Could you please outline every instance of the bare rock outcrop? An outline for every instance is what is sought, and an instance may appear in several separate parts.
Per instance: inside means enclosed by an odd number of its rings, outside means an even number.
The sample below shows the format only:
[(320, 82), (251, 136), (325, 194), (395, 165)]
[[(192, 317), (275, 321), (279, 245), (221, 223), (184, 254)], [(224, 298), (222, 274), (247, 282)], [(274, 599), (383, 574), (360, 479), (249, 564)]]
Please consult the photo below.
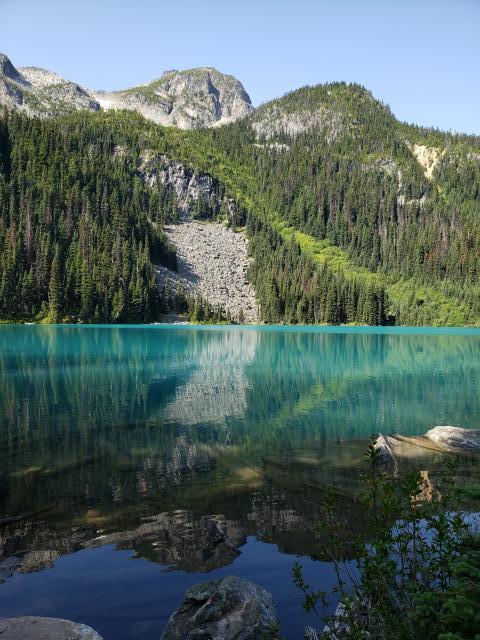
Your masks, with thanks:
[(417, 459), (425, 456), (427, 451), (439, 453), (474, 454), (480, 454), (480, 429), (469, 429), (452, 426), (436, 426), (422, 435), (405, 436), (401, 434), (395, 434), (387, 436), (379, 434), (375, 442), (375, 447), (379, 452), (379, 462), (393, 464), (397, 469), (397, 463), (401, 460), (405, 461)]
[(139, 168), (139, 173), (146, 184), (153, 188), (159, 183), (174, 192), (176, 207), (180, 223), (165, 225), (164, 230), (176, 252), (177, 272), (160, 265), (157, 266), (157, 280), (161, 290), (168, 283), (171, 290), (181, 290), (186, 294), (204, 299), (213, 307), (219, 306), (235, 320), (247, 323), (257, 323), (259, 318), (254, 289), (248, 282), (247, 275), (249, 264), (247, 240), (242, 232), (237, 232), (219, 222), (200, 222), (192, 219), (192, 213), (200, 208), (212, 215), (226, 214), (231, 224), (235, 222), (236, 206), (232, 199), (218, 193), (216, 182), (209, 174), (196, 171), (180, 162), (147, 150), (143, 154)]
[(203, 638), (207, 640), (265, 640), (272, 637), (271, 629), (276, 620), (276, 611), (272, 596), (268, 592), (247, 580), (233, 576), (228, 576), (222, 579), (200, 583), (187, 590), (181, 605), (172, 615), (160, 640), (182, 640), (186, 638)]
[(160, 78), (139, 86), (115, 92), (98, 91), (92, 93), (103, 109), (128, 109), (136, 111), (148, 119), (160, 124), (184, 129), (217, 126), (230, 122), (247, 115), (253, 110), (250, 99), (241, 83), (233, 76), (223, 74), (211, 67), (202, 67), (183, 71), (171, 70), (164, 73)]
[[(287, 135), (293, 137), (310, 130), (322, 131), (328, 143), (333, 144), (345, 127), (345, 119), (342, 113), (330, 111), (322, 105), (318, 105), (316, 109), (308, 110), (300, 110), (295, 112), (287, 111), (277, 102), (272, 102), (258, 109), (252, 120), (252, 127), (256, 133), (258, 138), (264, 138), (268, 140), (278, 135)], [(283, 145), (276, 150), (284, 151), (285, 147)]]
[(191, 210), (201, 201), (208, 209), (215, 213), (219, 211), (221, 203), (212, 177), (206, 173), (196, 172), (191, 168), (186, 166), (180, 162), (172, 160), (163, 155), (155, 154), (149, 151), (144, 151), (140, 168), (140, 174), (147, 185), (154, 187), (158, 182), (174, 192), (176, 197), (176, 206), (180, 219), (184, 221), (190, 219)]
[(427, 179), (431, 180), (434, 172), (437, 166), (445, 153), (445, 149), (441, 149), (437, 147), (429, 147), (425, 145), (416, 143), (409, 146), (416, 159), (424, 170), (424, 174)]

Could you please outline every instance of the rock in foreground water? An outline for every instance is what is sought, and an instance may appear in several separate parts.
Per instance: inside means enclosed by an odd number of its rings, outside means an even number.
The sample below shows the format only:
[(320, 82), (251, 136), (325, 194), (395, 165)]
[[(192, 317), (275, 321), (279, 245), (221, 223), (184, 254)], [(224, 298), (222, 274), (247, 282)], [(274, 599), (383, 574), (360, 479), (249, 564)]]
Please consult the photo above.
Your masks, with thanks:
[(85, 625), (62, 619), (31, 616), (26, 617), (6, 618), (0, 618), (0, 636), (2, 640), (102, 640), (101, 636), (91, 628)]
[(480, 453), (480, 430), (474, 429), (468, 429), (452, 426), (438, 426), (428, 431), (425, 435), (427, 438), (446, 450), (457, 451), (459, 450), (467, 452)]
[(205, 640), (265, 640), (272, 637), (271, 629), (276, 620), (276, 611), (272, 596), (268, 592), (247, 580), (233, 576), (228, 576), (222, 579), (200, 583), (187, 590), (180, 606), (172, 615), (160, 640), (180, 640), (198, 638)]

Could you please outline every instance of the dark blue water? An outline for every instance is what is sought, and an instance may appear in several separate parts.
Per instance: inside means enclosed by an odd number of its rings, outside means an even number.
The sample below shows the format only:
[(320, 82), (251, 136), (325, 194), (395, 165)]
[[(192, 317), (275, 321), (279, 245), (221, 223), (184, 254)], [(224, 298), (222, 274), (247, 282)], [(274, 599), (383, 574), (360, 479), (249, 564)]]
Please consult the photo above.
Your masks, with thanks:
[(339, 558), (349, 562), (348, 540), (361, 530), (363, 518), (353, 498), (368, 436), (376, 432), (420, 434), (438, 423), (477, 428), (480, 405), (480, 334), (479, 330), (183, 327), (74, 327), (0, 326), (0, 581), (0, 615), (44, 615), (64, 617), (91, 624), (108, 640), (156, 639), (187, 587), (204, 579), (230, 574), (244, 576), (271, 590), (277, 602), (285, 638), (297, 638), (307, 621), (289, 575), (294, 561), (300, 557), (310, 583), (329, 589), (333, 584), (333, 571), (318, 529), (320, 495), (326, 486), (338, 490), (338, 514), (346, 544), (334, 551)]

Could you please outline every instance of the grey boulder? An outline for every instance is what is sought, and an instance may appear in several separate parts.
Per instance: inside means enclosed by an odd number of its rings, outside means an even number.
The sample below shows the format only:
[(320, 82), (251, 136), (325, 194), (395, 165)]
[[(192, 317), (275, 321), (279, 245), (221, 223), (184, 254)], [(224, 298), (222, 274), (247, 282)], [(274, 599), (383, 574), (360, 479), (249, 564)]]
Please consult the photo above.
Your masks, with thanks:
[(54, 618), (30, 616), (25, 617), (7, 618), (0, 618), (0, 636), (1, 640), (102, 640), (101, 636), (91, 628), (85, 625), (66, 620)]
[(425, 435), (428, 439), (435, 443), (440, 447), (448, 451), (463, 451), (471, 453), (480, 453), (480, 430), (476, 429), (468, 429), (452, 426), (437, 426), (425, 433)]
[(276, 620), (276, 611), (272, 596), (268, 592), (249, 581), (235, 576), (228, 576), (221, 579), (200, 583), (187, 590), (180, 606), (172, 615), (160, 639), (163, 640), (265, 640), (272, 637), (272, 627)]

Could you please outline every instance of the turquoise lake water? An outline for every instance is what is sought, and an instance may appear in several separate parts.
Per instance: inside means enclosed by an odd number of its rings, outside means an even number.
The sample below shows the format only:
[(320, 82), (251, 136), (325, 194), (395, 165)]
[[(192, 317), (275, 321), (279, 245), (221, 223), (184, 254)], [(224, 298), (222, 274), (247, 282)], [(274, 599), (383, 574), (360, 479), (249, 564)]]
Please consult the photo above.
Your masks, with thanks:
[[(47, 615), (74, 619), (94, 626), (106, 640), (156, 640), (189, 584), (231, 573), (247, 577), (271, 590), (278, 604), (284, 637), (294, 639), (309, 621), (291, 584), (290, 569), (300, 556), (310, 583), (329, 588), (335, 577), (316, 534), (319, 494), (326, 485), (339, 490), (339, 513), (347, 540), (362, 527), (362, 516), (351, 496), (357, 485), (367, 438), (373, 433), (421, 434), (438, 424), (480, 427), (480, 330), (254, 327), (130, 326), (0, 326), (0, 615)], [(337, 553), (348, 562), (348, 543)]]

